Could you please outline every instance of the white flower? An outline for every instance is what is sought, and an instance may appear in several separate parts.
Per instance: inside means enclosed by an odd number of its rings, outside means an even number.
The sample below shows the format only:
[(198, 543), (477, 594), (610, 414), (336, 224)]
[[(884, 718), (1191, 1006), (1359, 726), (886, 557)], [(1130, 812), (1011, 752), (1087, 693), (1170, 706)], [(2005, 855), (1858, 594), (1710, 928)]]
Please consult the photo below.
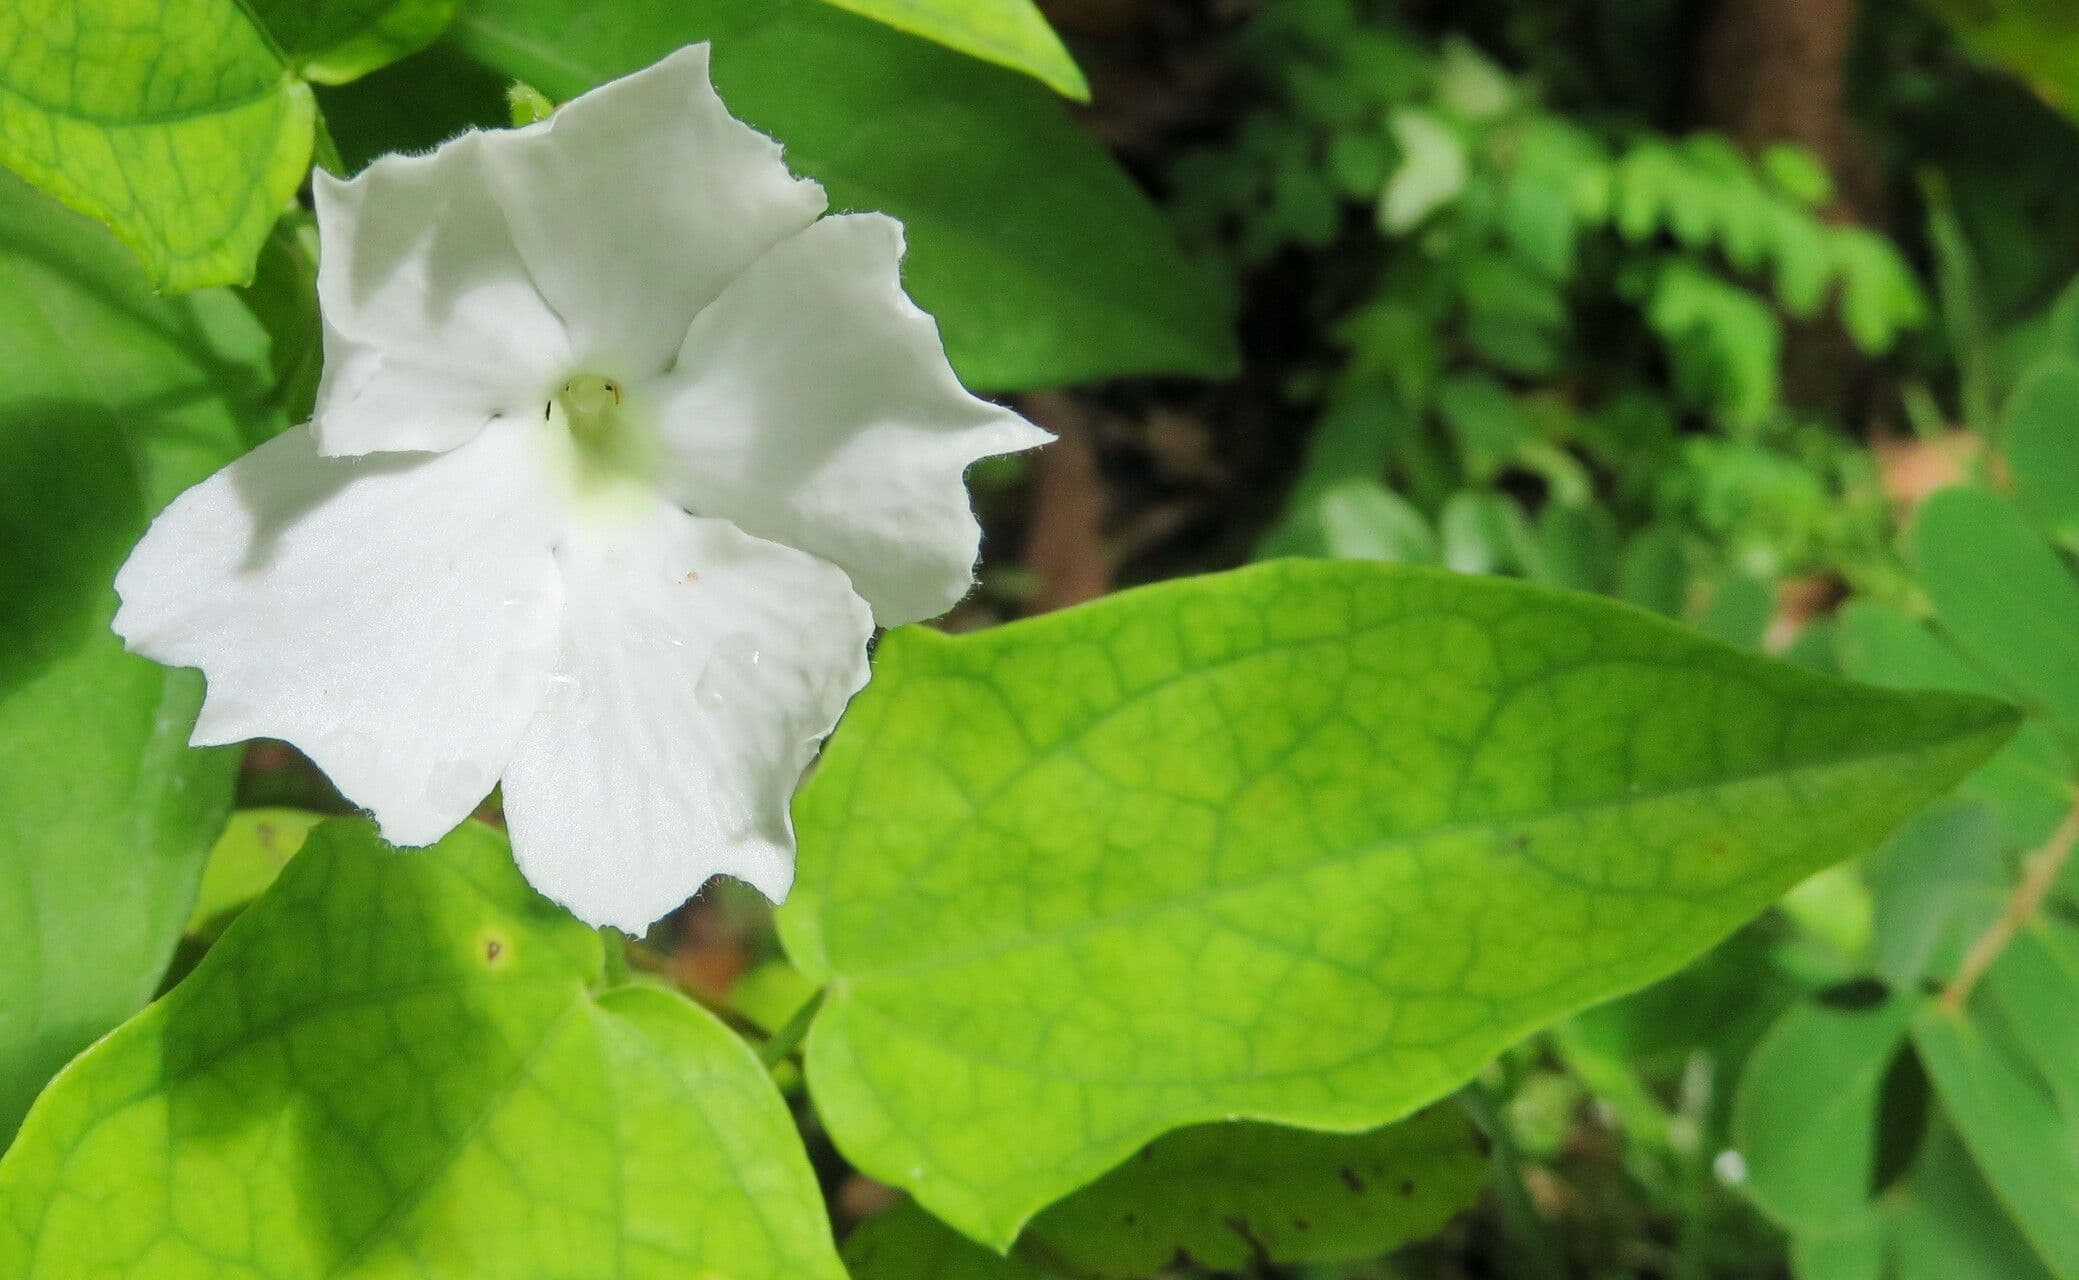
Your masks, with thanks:
[(197, 746), (273, 736), (300, 746), (396, 844), (430, 844), (467, 816), (499, 780), (517, 860), (532, 883), (588, 921), (638, 930), (723, 873), (783, 897), (794, 873), (789, 800), (809, 759), (866, 677), (870, 629), (936, 616), (969, 589), (979, 536), (962, 477), (974, 459), (1043, 443), (1045, 432), (961, 389), (932, 323), (901, 291), (901, 227), (882, 215), (826, 216), (822, 188), (788, 174), (776, 144), (729, 116), (710, 85), (704, 45), (578, 98), (539, 125), (459, 136), (427, 156), (388, 156), (345, 183), (316, 174), (326, 366), (313, 418), (182, 495), (156, 521), (119, 575), (116, 629), (136, 652), (208, 675)]

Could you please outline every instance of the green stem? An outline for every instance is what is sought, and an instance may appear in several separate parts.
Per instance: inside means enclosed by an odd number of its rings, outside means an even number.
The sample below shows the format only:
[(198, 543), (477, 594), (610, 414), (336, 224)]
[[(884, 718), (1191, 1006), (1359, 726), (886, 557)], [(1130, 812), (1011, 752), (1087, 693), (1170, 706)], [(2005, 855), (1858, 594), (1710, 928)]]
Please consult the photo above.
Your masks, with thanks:
[(630, 939), (621, 930), (607, 925), (599, 930), (604, 946), (604, 989), (610, 990), (630, 984), (632, 977), (628, 954)]
[(1477, 1080), (1467, 1085), (1458, 1096), (1464, 1108), (1490, 1140), (1493, 1179), (1504, 1222), (1528, 1268), (1526, 1274), (1541, 1280), (1566, 1280), (1560, 1252), (1522, 1179), (1522, 1161), (1506, 1121), (1492, 1093)]
[(770, 1070), (787, 1059), (799, 1048), (824, 1000), (825, 993), (819, 990), (782, 1026), (766, 1040), (759, 1050), (760, 1061)]

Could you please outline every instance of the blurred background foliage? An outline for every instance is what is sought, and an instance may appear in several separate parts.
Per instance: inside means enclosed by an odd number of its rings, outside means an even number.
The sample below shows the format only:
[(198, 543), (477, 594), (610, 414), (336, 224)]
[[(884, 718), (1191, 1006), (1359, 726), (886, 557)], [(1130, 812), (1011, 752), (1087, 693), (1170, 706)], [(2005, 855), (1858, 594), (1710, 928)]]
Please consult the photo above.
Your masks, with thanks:
[[(2022, 735), (1952, 796), (1862, 864), (1837, 868), (1668, 982), (1575, 1018), (1498, 1061), (1427, 1129), (1476, 1126), (1485, 1156), (1426, 1176), (1416, 1205), (1354, 1188), (1348, 1218), (1286, 1230), (1319, 1164), (1187, 1131), (1047, 1212), (1007, 1262), (957, 1239), (896, 1194), (853, 1173), (800, 1114), (861, 1280), (1115, 1275), (1288, 1275), (1296, 1280), (1788, 1276), (1802, 1280), (2079, 1280), (2079, 9), (2062, 0), (1015, 0), (964, 7), (887, 0), (399, 0), (375, 35), (335, 31), (321, 6), (252, 2), (276, 39), (238, 54), (281, 83), (280, 128), (251, 181), (281, 185), (297, 145), (345, 170), (505, 118), (516, 77), (559, 100), (691, 39), (715, 38), (717, 81), (732, 108), (785, 141), (842, 206), (885, 208), (910, 225), (909, 285), (942, 325), (961, 373), (1060, 435), (976, 472), (987, 531), (983, 586), (944, 625), (963, 630), (1100, 597), (1118, 587), (1294, 554), (1444, 565), (1612, 595), (1728, 640), (1880, 684), (1994, 692), (2029, 711)], [(130, 228), (107, 218), (164, 285), (236, 284), (250, 314), (227, 320), (228, 294), (151, 299), (141, 281), (110, 283), (100, 323), (198, 324), (222, 357), (167, 382), (233, 382), (268, 431), (307, 414), (318, 369), (308, 216), (236, 225)], [(661, 926), (634, 954), (740, 1026), (784, 1039), (806, 981), (779, 961), (768, 908), (720, 885)], [(292, 751), (255, 747), (175, 975), (278, 871), (312, 812), (346, 807)], [(111, 555), (64, 541), (68, 494), (17, 473), (24, 547), (45, 548), (16, 579)], [(58, 153), (17, 146), (0, 158), (76, 207), (107, 215)], [(33, 1041), (57, 1063), (140, 1000), (165, 955), (148, 953), (97, 1024)], [(28, 259), (47, 220), (24, 186), (0, 185), (0, 228)], [(1388, 1189), (1420, 1125), (1348, 1140)], [(1232, 1143), (1307, 1165), (1266, 1192), (1224, 1163)], [(112, 640), (82, 625), (78, 661), (118, 662)], [(177, 893), (139, 913), (179, 937)], [(1157, 1225), (1118, 1233), (1121, 1195)], [(24, 1105), (36, 1082), (0, 1080), (0, 1105)]]

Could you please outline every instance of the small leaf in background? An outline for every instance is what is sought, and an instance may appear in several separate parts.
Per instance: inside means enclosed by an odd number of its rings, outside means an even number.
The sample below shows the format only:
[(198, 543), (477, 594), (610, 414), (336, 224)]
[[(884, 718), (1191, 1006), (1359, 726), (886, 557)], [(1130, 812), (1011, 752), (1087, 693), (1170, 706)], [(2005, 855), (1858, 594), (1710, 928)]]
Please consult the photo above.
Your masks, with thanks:
[(1910, 537), (1912, 559), (1940, 622), (1983, 669), (1996, 673), (2018, 694), (2049, 713), (2066, 742), (2079, 742), (2079, 580), (2006, 497), (1981, 489), (1956, 487), (1938, 492), (1920, 506)]
[[(2000, 697), (2015, 697), (2003, 684), (1972, 664), (1947, 640), (1916, 619), (1867, 600), (1853, 600), (1839, 612), (1834, 633), (1836, 655), (1845, 674), (1865, 682), (1906, 689), (1941, 689)], [(2011, 847), (2031, 847), (2046, 840), (2070, 805), (2073, 767), (2045, 716), (2031, 715), (2007, 746), (1961, 786), (1960, 791), (1992, 805)]]
[(1745, 1160), (1751, 1194), (1776, 1218), (1799, 1231), (1822, 1234), (1841, 1229), (1865, 1214), (1877, 1191), (1877, 1133), (1886, 1082), (1904, 1046), (1916, 1003), (1909, 997), (1880, 999), (1873, 1005), (1845, 1008), (1814, 1000), (1793, 1007), (1768, 1031), (1741, 1074), (1734, 1121), (1736, 1142)]
[(1366, 564), (1290, 561), (1126, 593), (1094, 605), (957, 639), (913, 628), (886, 638), (876, 672), (795, 807), (802, 853), (796, 893), (779, 917), (790, 957), (830, 989), (807, 1042), (810, 1091), (838, 1146), (868, 1174), (903, 1187), (973, 1239), (1007, 1244), (1030, 1215), (1171, 1128), (1234, 1115), (1345, 1132), (1379, 1125), (1436, 1099), (1533, 1028), (1670, 973), (1816, 869), (1855, 854), (1974, 767), (2012, 732), (2012, 712), (1979, 699), (1873, 691), (1728, 650), (1637, 611), (1517, 584)]
[(1829, 242), (1840, 282), (1840, 314), (1846, 330), (1865, 355), (1877, 356), (1893, 348), (1901, 332), (1919, 327), (1927, 319), (1928, 305), (1909, 264), (1904, 261), (1889, 240), (1865, 228), (1847, 225), (1829, 227)]
[(1241, 1122), (1200, 1126), (1165, 1135), (1097, 1181), (1036, 1217), (1009, 1257), (1000, 1257), (958, 1235), (909, 1200), (864, 1224), (846, 1241), (844, 1254), (856, 1280), (1135, 1280), (1182, 1266), (1236, 1274), (1264, 1265), (1362, 1260), (1428, 1236), (1477, 1197), (1486, 1167), (1470, 1124), (1458, 1109), (1443, 1105), (1370, 1133), (1338, 1135)]
[(843, 1258), (852, 1280), (1070, 1280), (1063, 1274), (1016, 1253), (1005, 1257), (974, 1243), (944, 1225), (910, 1199), (865, 1221), (844, 1242)]
[(1542, 551), (1526, 516), (1513, 499), (1501, 493), (1465, 490), (1450, 496), (1438, 519), (1443, 564), (1454, 571), (1469, 574), (1521, 572), (1534, 573)]
[(1090, 95), (1088, 81), (1033, 0), (825, 0), (836, 5), (967, 54), (1030, 75), (1069, 98), (1086, 102)]
[(1374, 479), (1347, 479), (1328, 486), (1288, 514), (1287, 522), (1262, 548), (1261, 557), (1297, 555), (1421, 564), (1435, 563), (1438, 553), (1436, 536), (1418, 509)]
[(1971, 51), (1989, 63), (2010, 70), (2048, 104), (2071, 115), (2079, 115), (2079, 31), (2072, 27), (2068, 8), (2057, 0), (1920, 0), (1923, 6), (1948, 21)]
[(1878, 976), (1896, 990), (1917, 990), (1925, 978), (1952, 976), (1964, 950), (2004, 910), (2010, 889), (2005, 833), (1996, 814), (1984, 803), (1959, 800), (1939, 803), (1903, 826), (1870, 860), (1865, 874), (1872, 890), (1875, 928), (1873, 965)]
[(323, 84), (342, 84), (424, 48), (440, 35), (453, 18), (461, 0), (243, 0), (253, 15), (260, 21), (296, 72), (306, 80)]
[(903, 277), (917, 304), (936, 317), (954, 366), (971, 387), (998, 392), (1136, 373), (1229, 374), (1238, 363), (1228, 309), (1175, 243), (1154, 207), (1050, 92), (1028, 79), (811, 0), (474, 0), (454, 29), (457, 46), (491, 67), (562, 100), (643, 66), (683, 44), (712, 39), (714, 83), (731, 112), (784, 143), (790, 167), (825, 184), (834, 208), (884, 211), (905, 223), (909, 247)]
[(1448, 125), (1425, 113), (1409, 108), (1394, 114), (1390, 126), (1401, 156), (1380, 196), (1377, 213), (1380, 228), (1390, 235), (1405, 235), (1461, 194), (1467, 179), (1467, 160), (1462, 142)]
[(115, 570), (160, 506), (280, 424), (267, 399), (266, 337), (233, 295), (218, 289), (175, 299), (156, 297), (133, 258), (103, 230), (7, 174), (0, 175), (0, 507), (0, 976), (0, 1139), (5, 1139), (38, 1089), (67, 1059), (142, 1006), (155, 990), (174, 948), (207, 853), (229, 806), (238, 753), (190, 750), (185, 743), (203, 692), (195, 672), (167, 670), (127, 654), (109, 628)]
[(290, 1280), (432, 1273), (511, 1280), (728, 1275), (786, 1280), (842, 1280), (816, 1183), (789, 1114), (752, 1050), (694, 1004), (655, 987), (604, 990), (601, 937), (526, 888), (499, 832), (469, 823), (431, 849), (392, 850), (363, 822), (324, 826), (181, 986), (77, 1060), (40, 1099), (0, 1166), (0, 1272), (26, 1280), (181, 1280), (238, 1272)]
[(1429, 1236), (1477, 1197), (1487, 1166), (1464, 1112), (1447, 1104), (1373, 1132), (1341, 1136), (1246, 1123), (1204, 1125), (1165, 1135), (1091, 1185), (1041, 1213), (1025, 1234), (1036, 1256), (1064, 1263), (1071, 1274), (1131, 1280), (1160, 1272), (1181, 1258), (1202, 1269), (1239, 1272), (1266, 1261), (1281, 1264), (1362, 1260)]
[[(2023, 1236), (2050, 1272), (2062, 1280), (2079, 1277), (2079, 1114), (2063, 1112), (2045, 1088), (2041, 1071), (1988, 1011), (1974, 1003), (1969, 1018), (1934, 1001), (1925, 1007), (1913, 1024), (1913, 1042), (1960, 1137)], [(1997, 1011), (2008, 1021), (2025, 1016), (2070, 1020), (2079, 988), (2079, 973), (2066, 973), (2048, 1002)]]
[[(0, 10), (0, 162), (79, 211), (102, 221), (142, 260), (153, 279), (168, 292), (245, 281), (269, 229), (304, 177), (311, 156), (315, 110), (310, 89), (285, 67), (246, 8), (235, 0), (12, 0)], [(94, 56), (91, 75), (80, 71), (82, 50)]]
[(313, 828), (325, 820), (323, 815), (295, 808), (244, 809), (233, 813), (209, 855), (194, 904), (183, 932), (212, 939), (272, 884)]
[(2039, 525), (2069, 546), (2079, 546), (2079, 361), (2055, 358), (2036, 367), (2016, 389), (2006, 411), (2002, 443), (2020, 504)]

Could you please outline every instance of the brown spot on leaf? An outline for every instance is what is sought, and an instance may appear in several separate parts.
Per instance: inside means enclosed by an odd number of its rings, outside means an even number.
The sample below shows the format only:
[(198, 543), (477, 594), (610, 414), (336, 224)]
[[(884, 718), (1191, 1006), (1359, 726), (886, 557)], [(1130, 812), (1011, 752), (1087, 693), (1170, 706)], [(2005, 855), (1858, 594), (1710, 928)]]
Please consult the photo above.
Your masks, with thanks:
[(1339, 1176), (1354, 1194), (1361, 1194), (1366, 1190), (1366, 1185), (1363, 1180), (1353, 1169), (1346, 1165), (1338, 1169)]

